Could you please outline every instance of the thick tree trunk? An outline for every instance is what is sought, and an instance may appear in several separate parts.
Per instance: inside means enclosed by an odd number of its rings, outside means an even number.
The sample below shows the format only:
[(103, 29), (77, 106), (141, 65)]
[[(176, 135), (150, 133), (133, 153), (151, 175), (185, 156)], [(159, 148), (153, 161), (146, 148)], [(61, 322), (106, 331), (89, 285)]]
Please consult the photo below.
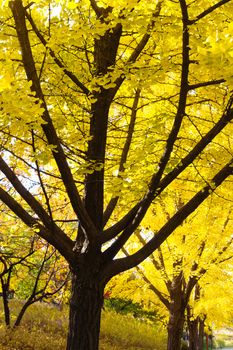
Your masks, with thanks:
[(189, 338), (189, 350), (203, 350), (204, 342), (204, 321), (199, 317), (198, 316), (195, 320), (191, 321), (188, 320)]
[[(183, 333), (184, 324), (185, 316), (185, 305), (183, 289), (183, 275), (182, 270), (179, 274), (175, 275), (172, 281), (172, 284), (169, 291), (171, 300), (169, 308), (169, 312), (168, 333), (167, 350), (180, 350), (181, 346), (181, 341)], [(180, 260), (174, 263), (174, 268), (180, 265)]]
[(182, 313), (170, 314), (168, 326), (168, 333), (167, 350), (180, 350), (181, 346), (181, 341), (183, 333), (184, 321), (184, 315), (182, 315)]
[(204, 320), (203, 320), (199, 317), (198, 316), (195, 320), (191, 321), (188, 320), (189, 338), (189, 350), (203, 350), (204, 344)]
[(99, 341), (100, 325), (101, 311), (103, 303), (103, 297), (104, 287), (95, 277), (88, 273), (86, 275), (81, 273), (82, 274), (73, 274), (72, 279), (72, 293), (70, 303), (69, 328), (67, 346), (67, 350), (98, 350)]

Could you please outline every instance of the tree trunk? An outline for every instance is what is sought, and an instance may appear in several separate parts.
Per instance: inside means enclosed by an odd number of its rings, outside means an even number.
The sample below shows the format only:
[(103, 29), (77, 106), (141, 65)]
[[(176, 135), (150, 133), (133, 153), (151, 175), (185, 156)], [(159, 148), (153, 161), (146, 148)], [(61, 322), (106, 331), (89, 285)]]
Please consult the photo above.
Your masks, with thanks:
[(188, 318), (188, 322), (189, 340), (189, 350), (199, 350), (199, 336), (198, 327), (199, 323), (198, 322), (198, 318), (195, 319), (191, 321)]
[(168, 326), (168, 333), (167, 350), (180, 350), (181, 346), (181, 341), (183, 333), (184, 321), (184, 315), (176, 313), (176, 315), (170, 313), (169, 321)]
[(14, 324), (14, 328), (19, 326), (25, 313), (27, 309), (33, 302), (29, 299), (23, 306), (20, 311), (18, 315)]
[(204, 322), (205, 322), (204, 320), (200, 318), (199, 321), (199, 349), (202, 350), (204, 347)]
[(101, 311), (103, 304), (104, 285), (96, 279), (96, 277), (89, 273), (80, 273), (76, 274), (74, 273), (72, 277), (72, 291), (70, 303), (69, 328), (67, 346), (67, 350), (98, 350), (99, 341), (100, 325)]
[[(181, 341), (183, 333), (184, 324), (185, 316), (185, 303), (183, 289), (183, 275), (182, 270), (179, 274), (175, 274), (173, 278), (172, 283), (169, 290), (171, 300), (169, 308), (169, 312), (168, 333), (167, 350), (180, 350), (181, 346)], [(174, 270), (178, 266), (180, 266), (181, 261), (176, 261), (174, 264)]]
[(210, 349), (209, 348), (209, 336), (206, 332), (205, 336), (206, 342), (206, 350)]
[(9, 284), (4, 282), (3, 278), (1, 278), (2, 292), (3, 303), (4, 313), (5, 322), (6, 326), (10, 326), (10, 312), (8, 298)]
[(203, 342), (204, 336), (204, 321), (199, 317), (198, 317), (192, 321), (188, 320), (189, 338), (189, 350), (203, 350), (204, 344), (204, 340)]

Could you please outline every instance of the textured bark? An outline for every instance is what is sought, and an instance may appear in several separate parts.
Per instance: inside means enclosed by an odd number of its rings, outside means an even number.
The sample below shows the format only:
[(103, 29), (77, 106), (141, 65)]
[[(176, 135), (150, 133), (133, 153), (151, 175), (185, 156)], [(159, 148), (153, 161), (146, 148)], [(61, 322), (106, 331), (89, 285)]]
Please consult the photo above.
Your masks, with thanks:
[(188, 323), (189, 341), (189, 350), (203, 350), (204, 344), (204, 320), (199, 317), (197, 317), (197, 318), (191, 321), (190, 320), (188, 317)]
[(195, 318), (197, 319), (191, 320), (193, 321), (188, 320), (189, 342), (189, 350), (202, 350), (204, 346), (204, 320), (203, 320), (199, 317)]
[[(171, 286), (169, 291), (171, 300), (169, 310), (168, 334), (167, 350), (180, 350), (181, 346), (181, 341), (183, 333), (184, 322), (185, 318), (185, 308), (186, 306), (183, 293), (183, 275), (181, 271), (178, 275), (174, 276)], [(177, 261), (175, 265), (179, 266), (180, 262), (181, 261)]]
[[(84, 201), (85, 207), (92, 220), (98, 229), (102, 229), (103, 224), (104, 180), (104, 170), (106, 143), (108, 124), (109, 110), (114, 94), (113, 89), (106, 89), (103, 87), (99, 87), (101, 92), (94, 92), (93, 94), (96, 100), (91, 107), (90, 134), (90, 139), (88, 144), (87, 157), (90, 162), (90, 168), (94, 171), (86, 175), (85, 186), (85, 196)], [(95, 40), (94, 49), (95, 75), (99, 77), (103, 76), (112, 70), (115, 63), (117, 52), (122, 31), (121, 25), (117, 23), (116, 27), (111, 30), (107, 30), (105, 34), (99, 38)], [(102, 169), (95, 170), (95, 166), (102, 166)], [(106, 16), (108, 12), (105, 15)]]
[(103, 303), (103, 295), (104, 285), (97, 279), (95, 271), (87, 271), (89, 272), (73, 273), (72, 279), (72, 293), (70, 301), (69, 329), (67, 345), (67, 350), (98, 350), (99, 340), (101, 310)]
[(184, 321), (184, 313), (182, 312), (178, 312), (174, 313), (170, 313), (168, 327), (168, 333), (167, 350), (180, 350), (181, 346), (181, 341), (183, 333)]

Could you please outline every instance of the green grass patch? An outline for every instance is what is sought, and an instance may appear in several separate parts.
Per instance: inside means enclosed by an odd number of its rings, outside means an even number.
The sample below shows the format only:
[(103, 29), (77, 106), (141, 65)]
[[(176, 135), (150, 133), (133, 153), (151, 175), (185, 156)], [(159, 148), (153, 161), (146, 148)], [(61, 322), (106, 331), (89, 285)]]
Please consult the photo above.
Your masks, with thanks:
[[(21, 326), (14, 330), (7, 330), (3, 322), (3, 311), (0, 307), (0, 350), (64, 350), (66, 346), (66, 338), (68, 322), (68, 310), (66, 307), (61, 311), (42, 303), (38, 303), (30, 307), (26, 313)], [(166, 347), (165, 330), (160, 329), (154, 325), (137, 320), (130, 315), (120, 315), (113, 311), (103, 311), (101, 327), (100, 350), (164, 350)], [(20, 307), (20, 303), (15, 301), (11, 301), (10, 305), (13, 312), (13, 320)]]

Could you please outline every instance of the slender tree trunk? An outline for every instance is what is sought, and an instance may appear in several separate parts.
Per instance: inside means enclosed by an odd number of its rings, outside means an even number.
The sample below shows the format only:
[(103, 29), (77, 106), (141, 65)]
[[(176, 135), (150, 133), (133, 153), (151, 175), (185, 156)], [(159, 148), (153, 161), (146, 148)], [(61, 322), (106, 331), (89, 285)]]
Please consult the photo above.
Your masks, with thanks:
[(198, 318), (195, 319), (191, 321), (188, 318), (188, 322), (189, 340), (189, 350), (199, 350), (199, 339), (198, 324), (199, 326)]
[(3, 292), (3, 300), (4, 310), (5, 322), (6, 326), (10, 326), (10, 312), (8, 298), (7, 294)]
[(204, 320), (200, 318), (199, 319), (199, 338), (198, 336), (199, 340), (199, 347), (198, 349), (202, 350), (204, 347)]
[(206, 340), (206, 350), (210, 349), (209, 348), (209, 336), (206, 332), (205, 336)]
[(101, 310), (103, 305), (103, 297), (104, 287), (91, 273), (83, 274), (76, 274), (74, 273), (72, 277), (72, 293), (70, 301), (69, 330), (66, 350), (98, 350), (99, 341)]
[(6, 326), (10, 326), (10, 312), (8, 298), (8, 293), (9, 287), (8, 283), (4, 283), (3, 278), (1, 278), (2, 292), (3, 303), (4, 313), (5, 322)]
[(19, 326), (25, 313), (27, 309), (33, 302), (30, 300), (28, 300), (23, 306), (20, 311), (18, 315), (14, 324), (14, 328)]

